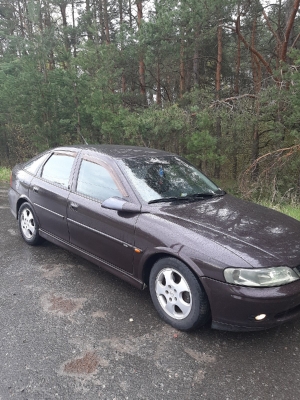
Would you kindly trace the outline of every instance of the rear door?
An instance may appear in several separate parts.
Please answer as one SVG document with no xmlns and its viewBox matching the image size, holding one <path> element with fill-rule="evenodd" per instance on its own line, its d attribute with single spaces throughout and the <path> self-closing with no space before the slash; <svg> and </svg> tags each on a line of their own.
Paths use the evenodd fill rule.
<svg viewBox="0 0 300 400">
<path fill-rule="evenodd" d="M 118 176 L 117 170 L 113 168 L 105 162 L 91 157 L 87 156 L 82 158 L 79 167 L 77 178 L 72 191 L 68 199 L 68 207 L 67 211 L 70 236 L 70 242 L 81 249 L 94 256 L 106 265 L 132 273 L 133 269 L 134 243 L 134 237 L 135 227 L 138 216 L 137 214 L 130 214 L 102 208 L 101 204 L 105 199 L 115 196 L 127 198 L 127 194 Z"/>
<path fill-rule="evenodd" d="M 66 218 L 67 200 L 69 193 L 71 179 L 75 164 L 76 153 L 67 151 L 58 151 L 53 153 L 44 165 L 39 175 L 33 178 L 30 185 L 29 197 L 33 204 L 39 220 L 40 228 L 50 234 L 65 241 L 69 241 L 69 235 Z"/>
</svg>

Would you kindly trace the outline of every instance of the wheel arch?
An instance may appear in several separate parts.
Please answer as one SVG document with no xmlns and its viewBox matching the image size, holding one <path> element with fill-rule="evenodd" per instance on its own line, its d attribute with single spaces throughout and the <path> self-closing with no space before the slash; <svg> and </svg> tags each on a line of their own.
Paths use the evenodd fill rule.
<svg viewBox="0 0 300 400">
<path fill-rule="evenodd" d="M 32 207 L 34 214 L 38 221 L 39 223 L 39 220 L 36 214 L 35 209 L 32 204 L 28 197 L 24 196 L 23 196 L 19 198 L 16 205 L 17 217 L 18 220 L 19 218 L 19 211 L 22 204 L 27 203 Z"/>
<path fill-rule="evenodd" d="M 199 276 L 203 276 L 203 274 L 199 266 L 191 261 L 190 263 L 185 257 L 183 258 L 178 255 L 178 254 L 163 252 L 159 252 L 149 255 L 148 257 L 144 262 L 143 266 L 142 279 L 145 285 L 149 286 L 149 279 L 151 270 L 154 265 L 159 259 L 166 258 L 172 258 L 176 259 L 186 265 L 187 268 L 191 271 L 202 286 L 203 286 L 199 277 Z"/>
<path fill-rule="evenodd" d="M 31 206 L 33 205 L 31 203 L 27 197 L 20 197 L 17 202 L 16 205 L 16 210 L 17 220 L 19 215 L 19 210 L 22 204 L 26 203 L 26 202 L 30 204 Z"/>
<path fill-rule="evenodd" d="M 151 270 L 154 265 L 158 260 L 163 258 L 172 257 L 177 258 L 170 254 L 164 253 L 154 253 L 147 258 L 143 266 L 142 279 L 145 285 L 149 286 L 149 279 Z"/>
</svg>

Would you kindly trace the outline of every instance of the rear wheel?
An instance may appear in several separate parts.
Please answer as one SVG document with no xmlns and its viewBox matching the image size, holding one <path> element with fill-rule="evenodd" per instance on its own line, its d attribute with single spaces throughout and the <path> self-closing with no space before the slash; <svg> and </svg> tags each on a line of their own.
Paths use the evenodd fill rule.
<svg viewBox="0 0 300 400">
<path fill-rule="evenodd" d="M 209 303 L 205 291 L 192 272 L 184 263 L 176 259 L 170 257 L 161 259 L 154 264 L 150 274 L 149 284 L 151 297 L 155 307 L 163 320 L 164 320 L 175 328 L 181 330 L 190 330 L 195 329 L 203 325 L 208 321 L 210 314 Z"/>
<path fill-rule="evenodd" d="M 28 202 L 24 202 L 21 206 L 19 210 L 18 215 L 19 228 L 23 238 L 26 243 L 30 245 L 38 245 L 42 240 L 39 234 L 39 227 L 38 222 L 32 207 Z"/>
</svg>

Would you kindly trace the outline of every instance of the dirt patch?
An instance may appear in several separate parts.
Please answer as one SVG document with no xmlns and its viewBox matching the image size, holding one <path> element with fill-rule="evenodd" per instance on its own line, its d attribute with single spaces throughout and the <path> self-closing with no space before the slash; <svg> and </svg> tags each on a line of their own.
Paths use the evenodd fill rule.
<svg viewBox="0 0 300 400">
<path fill-rule="evenodd" d="M 78 299 L 71 298 L 67 298 L 60 295 L 56 295 L 53 294 L 42 299 L 42 304 L 45 311 L 56 314 L 61 315 L 69 315 L 82 308 L 83 304 L 86 300 L 85 298 L 76 298 Z"/>
<path fill-rule="evenodd" d="M 193 378 L 195 383 L 199 384 L 203 383 L 202 382 L 205 378 L 205 371 L 203 370 L 198 370 L 194 376 L 194 378 Z"/>
<path fill-rule="evenodd" d="M 49 280 L 52 280 L 63 275 L 61 271 L 61 269 L 59 265 L 54 265 L 48 264 L 41 267 L 44 273 L 43 272 L 43 277 Z"/>
<path fill-rule="evenodd" d="M 43 265 L 42 268 L 43 270 L 50 271 L 58 267 L 56 266 L 58 265 L 49 264 L 45 264 L 47 265 Z"/>
<path fill-rule="evenodd" d="M 184 350 L 187 354 L 198 362 L 198 363 L 203 364 L 215 363 L 216 361 L 216 360 L 215 356 L 213 356 L 203 353 L 187 348 L 184 348 Z"/>
<path fill-rule="evenodd" d="M 65 299 L 62 297 L 51 296 L 53 297 L 50 300 L 51 304 L 53 304 L 49 307 L 49 311 L 52 311 L 61 312 L 65 314 L 68 314 L 74 311 L 77 307 L 77 305 L 75 301 L 70 299 Z"/>
<path fill-rule="evenodd" d="M 87 352 L 82 358 L 75 359 L 65 364 L 64 368 L 64 372 L 68 374 L 77 374 L 81 375 L 86 374 L 91 374 L 96 371 L 97 368 L 99 364 L 99 361 L 95 353 L 91 352 Z"/>
<path fill-rule="evenodd" d="M 99 310 L 95 312 L 90 315 L 94 318 L 99 318 L 106 319 L 107 314 L 108 313 L 103 311 Z"/>
</svg>

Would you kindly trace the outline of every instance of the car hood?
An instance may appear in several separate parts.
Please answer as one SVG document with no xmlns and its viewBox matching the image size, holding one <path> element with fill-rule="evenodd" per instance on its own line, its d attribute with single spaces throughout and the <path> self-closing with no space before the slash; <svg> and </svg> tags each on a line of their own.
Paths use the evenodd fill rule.
<svg viewBox="0 0 300 400">
<path fill-rule="evenodd" d="M 300 265 L 300 222 L 274 210 L 236 198 L 227 194 L 221 197 L 186 203 L 176 203 L 160 204 L 160 217 L 168 220 L 192 231 L 194 238 L 196 233 L 206 237 L 231 251 L 243 259 L 250 265 L 254 267 L 265 267 L 279 265 L 286 265 L 293 267 Z"/>
</svg>

